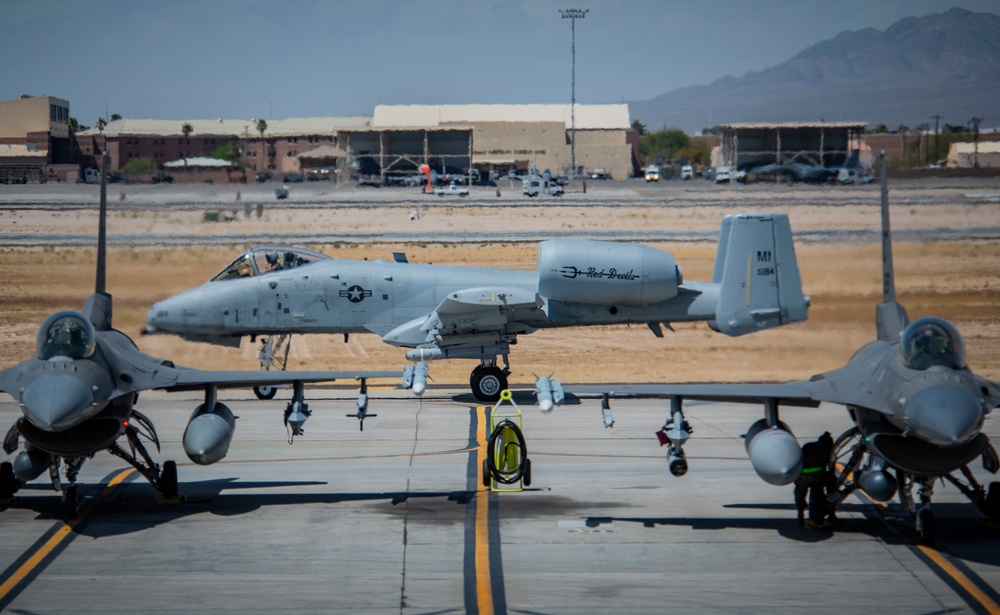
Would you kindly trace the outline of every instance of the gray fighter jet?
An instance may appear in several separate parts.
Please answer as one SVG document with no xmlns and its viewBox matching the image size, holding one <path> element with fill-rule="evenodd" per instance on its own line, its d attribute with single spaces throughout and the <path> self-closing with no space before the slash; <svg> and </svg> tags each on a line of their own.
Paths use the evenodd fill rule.
<svg viewBox="0 0 1000 615">
<path fill-rule="evenodd" d="M 151 389 L 174 391 L 204 390 L 204 402 L 196 407 L 183 434 L 184 451 L 193 462 L 202 465 L 214 464 L 227 454 L 235 427 L 235 418 L 230 409 L 216 398 L 220 388 L 246 388 L 263 385 L 292 384 L 294 392 L 285 412 L 285 421 L 293 436 L 299 435 L 310 412 L 303 395 L 303 384 L 349 378 L 362 380 L 357 417 L 363 421 L 367 412 L 366 378 L 399 377 L 399 372 L 333 372 L 309 371 L 270 373 L 255 371 L 205 371 L 182 367 L 140 352 L 132 340 L 112 327 L 112 296 L 105 292 L 106 237 L 106 174 L 102 176 L 97 268 L 95 291 L 86 301 L 82 312 L 58 311 L 47 318 L 38 330 L 35 356 L 0 372 L 0 389 L 18 401 L 23 414 L 6 433 L 2 448 L 7 455 L 14 453 L 24 438 L 24 448 L 13 460 L 0 463 L 0 506 L 10 506 L 19 488 L 47 471 L 55 488 L 62 493 L 63 515 L 74 519 L 78 514 L 76 478 L 85 460 L 104 450 L 128 462 L 167 499 L 179 500 L 176 463 L 168 460 L 161 466 L 155 463 L 142 440 L 159 447 L 159 438 L 150 419 L 134 408 L 141 391 Z M 127 446 L 118 443 L 124 436 Z"/>
<path fill-rule="evenodd" d="M 705 320 L 714 329 L 732 337 L 807 319 L 808 300 L 803 294 L 787 215 L 761 213 L 730 215 L 723 220 L 713 282 L 685 282 L 673 255 L 647 246 L 584 240 L 556 239 L 539 244 L 537 270 L 509 270 L 408 263 L 402 254 L 394 262 L 342 260 L 299 248 L 273 246 L 250 249 L 201 286 L 154 304 L 148 312 L 146 333 L 171 333 L 190 340 L 238 346 L 242 336 L 265 336 L 260 355 L 262 369 L 285 366 L 276 356 L 291 334 L 320 333 L 373 333 L 389 344 L 410 349 L 405 357 L 417 364 L 406 367 L 403 385 L 421 395 L 426 385 L 427 361 L 441 359 L 472 359 L 481 362 L 471 373 L 470 386 L 477 400 L 494 402 L 508 385 L 510 348 L 519 336 L 542 328 L 639 323 L 648 325 L 655 335 L 662 337 L 661 323 Z M 261 399 L 273 395 L 273 388 L 258 389 Z"/>
<path fill-rule="evenodd" d="M 614 423 L 607 398 L 614 396 L 670 399 L 670 415 L 661 433 L 672 475 L 683 476 L 688 469 L 683 447 L 692 432 L 681 411 L 683 400 L 759 403 L 764 405 L 764 418 L 754 423 L 745 434 L 745 446 L 756 473 L 769 484 L 786 485 L 794 481 L 802 469 L 802 451 L 788 426 L 779 420 L 779 406 L 818 407 L 821 401 L 845 405 L 855 425 L 836 439 L 833 454 L 836 482 L 829 499 L 833 509 L 855 489 L 861 489 L 875 501 L 890 501 L 897 493 L 904 508 L 914 516 L 916 528 L 925 544 L 933 541 L 933 515 L 930 507 L 934 484 L 940 478 L 953 484 L 993 521 L 1000 521 L 1000 482 L 991 482 L 986 490 L 974 477 L 968 465 L 980 457 L 985 469 L 994 474 L 1000 469 L 997 453 L 981 430 L 985 416 L 1000 404 L 1000 385 L 972 373 L 966 365 L 964 341 L 955 326 L 941 318 L 929 316 L 910 322 L 905 310 L 895 299 L 885 163 L 882 166 L 883 301 L 876 306 L 876 339 L 858 350 L 844 367 L 797 382 L 782 384 L 674 384 L 597 386 L 572 386 L 572 393 L 604 393 L 605 426 Z M 567 389 L 558 381 L 542 378 L 536 383 L 539 407 L 546 412 L 562 400 Z"/>
</svg>

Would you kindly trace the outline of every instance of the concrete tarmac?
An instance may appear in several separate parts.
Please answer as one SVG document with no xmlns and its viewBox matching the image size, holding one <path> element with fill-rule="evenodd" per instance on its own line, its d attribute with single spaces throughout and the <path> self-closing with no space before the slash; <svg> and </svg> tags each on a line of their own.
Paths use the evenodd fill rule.
<svg viewBox="0 0 1000 615">
<path fill-rule="evenodd" d="M 666 418 L 666 405 L 651 401 L 614 401 L 615 428 L 604 429 L 597 398 L 541 415 L 528 392 L 517 393 L 532 471 L 532 485 L 519 492 L 490 492 L 481 483 L 485 411 L 463 390 L 432 389 L 420 400 L 403 391 L 370 390 L 372 414 L 361 431 L 353 414 L 355 393 L 347 388 L 307 389 L 313 416 L 291 446 L 281 418 L 288 392 L 267 403 L 233 390 L 221 395 L 239 418 L 230 454 L 219 464 L 200 468 L 187 460 L 180 445 L 184 428 L 198 395 L 143 392 L 137 407 L 156 423 L 163 451 L 152 451 L 156 461 L 177 460 L 184 504 L 156 504 L 156 492 L 133 471 L 116 487 L 104 488 L 128 466 L 104 452 L 86 463 L 80 476 L 80 491 L 88 497 L 80 521 L 67 525 L 60 518 L 60 499 L 43 477 L 20 490 L 16 504 L 0 511 L 0 610 L 5 613 L 368 613 L 832 613 L 890 613 L 1000 612 L 1000 533 L 980 526 L 981 516 L 952 485 L 935 486 L 936 547 L 918 547 L 897 503 L 882 507 L 852 495 L 842 507 L 834 530 L 811 530 L 796 525 L 791 487 L 771 487 L 753 473 L 740 436 L 762 413 L 760 407 L 690 403 L 685 412 L 695 432 L 687 447 L 690 471 L 684 478 L 671 477 L 655 434 Z M 782 409 L 782 418 L 804 443 L 826 430 L 836 436 L 851 425 L 843 408 L 825 405 L 819 409 Z M 10 425 L 20 412 L 7 398 L 0 405 L 0 425 Z M 984 433 L 1000 442 L 1000 418 L 988 417 Z M 980 481 L 995 480 L 976 463 L 972 469 Z"/>
</svg>

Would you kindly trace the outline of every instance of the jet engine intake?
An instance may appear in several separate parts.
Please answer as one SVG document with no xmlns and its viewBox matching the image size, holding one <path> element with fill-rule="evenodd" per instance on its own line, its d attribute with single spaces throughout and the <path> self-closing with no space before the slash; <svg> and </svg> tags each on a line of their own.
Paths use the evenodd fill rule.
<svg viewBox="0 0 1000 615">
<path fill-rule="evenodd" d="M 767 483 L 779 486 L 791 484 L 799 475 L 802 468 L 802 452 L 797 440 L 784 422 L 769 428 L 765 419 L 760 419 L 751 426 L 745 437 L 745 446 L 755 472 Z"/>
<path fill-rule="evenodd" d="M 538 293 L 544 297 L 563 302 L 608 305 L 630 305 L 660 303 L 677 295 L 683 277 L 672 254 L 646 246 L 596 241 L 559 239 L 544 241 L 539 245 L 538 260 Z"/>
<path fill-rule="evenodd" d="M 204 404 L 200 404 L 193 413 L 183 435 L 183 446 L 186 454 L 194 462 L 200 465 L 209 465 L 217 462 L 224 458 L 228 452 L 235 427 L 235 417 L 229 408 L 224 404 L 217 402 L 212 410 L 208 410 Z"/>
</svg>

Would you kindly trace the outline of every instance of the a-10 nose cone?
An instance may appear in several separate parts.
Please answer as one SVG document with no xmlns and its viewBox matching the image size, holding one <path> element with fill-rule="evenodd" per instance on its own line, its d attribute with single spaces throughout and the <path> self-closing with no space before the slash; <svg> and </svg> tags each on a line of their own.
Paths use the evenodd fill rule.
<svg viewBox="0 0 1000 615">
<path fill-rule="evenodd" d="M 972 393 L 963 388 L 947 385 L 924 388 L 905 403 L 906 425 L 914 435 L 939 446 L 950 447 L 966 443 L 976 436 L 981 427 L 984 415 L 982 405 Z"/>
<path fill-rule="evenodd" d="M 48 432 L 54 432 L 68 429 L 89 418 L 88 410 L 93 406 L 93 399 L 91 390 L 85 383 L 69 375 L 48 375 L 29 383 L 21 395 L 21 402 L 25 418 L 36 427 Z"/>
</svg>

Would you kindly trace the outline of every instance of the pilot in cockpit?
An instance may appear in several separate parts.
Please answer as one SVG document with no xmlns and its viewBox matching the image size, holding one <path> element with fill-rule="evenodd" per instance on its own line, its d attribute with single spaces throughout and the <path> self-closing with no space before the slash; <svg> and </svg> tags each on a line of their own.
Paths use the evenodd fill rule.
<svg viewBox="0 0 1000 615">
<path fill-rule="evenodd" d="M 265 254 L 265 258 L 267 265 L 267 271 L 273 271 L 278 270 L 282 268 L 279 259 L 278 253 L 275 251 L 270 251 Z"/>
</svg>

